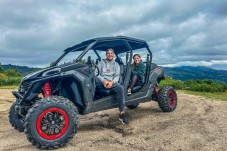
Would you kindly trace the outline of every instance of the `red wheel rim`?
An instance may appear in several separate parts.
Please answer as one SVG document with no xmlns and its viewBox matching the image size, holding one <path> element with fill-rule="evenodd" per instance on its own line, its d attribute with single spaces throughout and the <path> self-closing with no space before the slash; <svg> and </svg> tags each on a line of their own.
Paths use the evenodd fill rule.
<svg viewBox="0 0 227 151">
<path fill-rule="evenodd" d="M 47 109 L 40 114 L 36 122 L 36 129 L 39 135 L 43 138 L 49 140 L 53 140 L 59 138 L 63 135 L 64 135 L 68 128 L 69 122 L 68 116 L 66 112 L 64 110 L 57 108 L 51 108 Z M 58 120 L 57 118 L 58 115 Z M 47 128 L 46 130 L 44 129 Z M 52 114 L 52 118 L 51 116 Z"/>
<path fill-rule="evenodd" d="M 168 94 L 168 103 L 170 107 L 174 107 L 176 104 L 176 97 L 174 92 L 172 91 L 171 90 Z"/>
</svg>

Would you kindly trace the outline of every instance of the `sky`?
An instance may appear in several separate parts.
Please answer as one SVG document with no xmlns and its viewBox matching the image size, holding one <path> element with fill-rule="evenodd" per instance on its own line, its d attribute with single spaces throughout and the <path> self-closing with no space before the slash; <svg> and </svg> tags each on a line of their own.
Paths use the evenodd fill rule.
<svg viewBox="0 0 227 151">
<path fill-rule="evenodd" d="M 62 54 L 64 49 L 91 38 L 122 35 L 142 39 L 147 41 L 153 54 L 153 61 L 159 65 L 170 67 L 179 66 L 205 66 L 214 68 L 227 70 L 227 0 L 192 0 L 188 1 L 182 0 L 116 0 L 112 1 L 108 0 L 82 0 L 78 1 L 74 0 L 14 0 L 0 0 L 0 60 L 1 64 L 7 64 L 24 65 L 32 67 L 44 67 L 48 65 Z"/>
</svg>

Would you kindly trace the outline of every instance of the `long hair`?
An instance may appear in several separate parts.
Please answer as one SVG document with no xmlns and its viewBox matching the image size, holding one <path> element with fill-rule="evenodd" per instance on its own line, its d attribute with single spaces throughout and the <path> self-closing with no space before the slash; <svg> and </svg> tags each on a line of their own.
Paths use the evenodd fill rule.
<svg viewBox="0 0 227 151">
<path fill-rule="evenodd" d="M 133 56 L 133 60 L 137 55 L 141 60 L 141 56 L 138 54 L 134 54 Z"/>
</svg>

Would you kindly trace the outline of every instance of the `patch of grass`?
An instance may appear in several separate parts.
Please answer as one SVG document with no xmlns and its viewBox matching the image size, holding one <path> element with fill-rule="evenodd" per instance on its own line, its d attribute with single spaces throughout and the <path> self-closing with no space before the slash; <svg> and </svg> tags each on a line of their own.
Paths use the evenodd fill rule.
<svg viewBox="0 0 227 151">
<path fill-rule="evenodd" d="M 171 86 L 175 88 L 176 89 L 181 90 L 179 89 L 184 89 L 185 85 L 184 87 L 184 82 L 179 80 L 171 79 L 167 77 L 165 79 L 160 82 L 160 87 L 165 86 Z"/>
<path fill-rule="evenodd" d="M 187 94 L 197 95 L 206 97 L 212 99 L 220 100 L 227 101 L 227 92 L 213 92 L 215 93 L 207 92 L 199 92 L 184 90 L 179 90 L 177 91 L 183 92 Z"/>
<path fill-rule="evenodd" d="M 7 86 L 0 86 L 0 89 L 18 89 L 18 85 L 9 85 Z"/>
</svg>

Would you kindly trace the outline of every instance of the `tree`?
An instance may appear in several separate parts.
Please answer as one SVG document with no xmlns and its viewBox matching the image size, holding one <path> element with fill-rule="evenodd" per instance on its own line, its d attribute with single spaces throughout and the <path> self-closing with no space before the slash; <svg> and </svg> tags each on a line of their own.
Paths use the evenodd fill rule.
<svg viewBox="0 0 227 151">
<path fill-rule="evenodd" d="M 9 77 L 19 77 L 21 75 L 16 71 L 18 70 L 12 69 L 7 69 L 9 70 L 5 71 L 5 75 L 7 75 Z"/>
<path fill-rule="evenodd" d="M 3 73 L 4 71 L 1 65 L 1 62 L 0 64 L 0 73 Z"/>
</svg>

